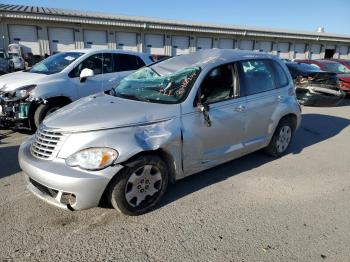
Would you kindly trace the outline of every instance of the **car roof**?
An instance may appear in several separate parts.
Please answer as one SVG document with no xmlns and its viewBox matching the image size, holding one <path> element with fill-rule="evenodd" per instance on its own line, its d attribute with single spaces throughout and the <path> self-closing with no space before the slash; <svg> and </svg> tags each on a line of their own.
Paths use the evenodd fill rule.
<svg viewBox="0 0 350 262">
<path fill-rule="evenodd" d="M 85 48 L 81 49 L 77 49 L 66 51 L 63 52 L 78 52 L 87 54 L 92 53 L 106 52 L 111 53 L 128 54 L 146 56 L 150 56 L 150 54 L 137 52 L 135 51 L 131 51 L 115 49 L 99 48 Z"/>
<path fill-rule="evenodd" d="M 228 49 L 210 49 L 206 50 L 201 50 L 191 54 L 183 55 L 176 56 L 157 63 L 152 66 L 158 73 L 163 74 L 176 71 L 182 68 L 197 66 L 203 68 L 221 62 L 222 64 L 244 59 L 255 58 L 267 58 L 278 59 L 276 56 L 266 53 L 254 51 L 248 51 Z"/>
</svg>

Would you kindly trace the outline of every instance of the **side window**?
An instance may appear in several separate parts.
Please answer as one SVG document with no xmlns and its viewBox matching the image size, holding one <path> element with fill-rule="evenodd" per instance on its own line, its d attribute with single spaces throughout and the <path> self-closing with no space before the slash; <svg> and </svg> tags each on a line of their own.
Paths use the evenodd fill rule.
<svg viewBox="0 0 350 262">
<path fill-rule="evenodd" d="M 234 97 L 236 92 L 236 86 L 237 78 L 234 65 L 229 63 L 228 65 L 224 65 L 213 69 L 208 73 L 201 84 L 200 91 L 200 103 L 213 103 L 225 100 Z"/>
<path fill-rule="evenodd" d="M 281 66 L 276 62 L 272 60 L 270 60 L 270 63 L 273 69 L 274 77 L 275 81 L 275 85 L 277 88 L 281 88 L 287 85 L 288 85 L 288 79 L 285 73 L 285 72 Z"/>
<path fill-rule="evenodd" d="M 114 72 L 113 71 L 113 63 L 112 54 L 110 53 L 104 53 L 103 56 L 103 73 L 105 74 Z"/>
<path fill-rule="evenodd" d="M 114 71 L 119 72 L 123 71 L 127 71 L 136 70 L 144 66 L 145 64 L 138 56 L 125 54 L 114 54 L 114 64 L 115 66 Z"/>
<path fill-rule="evenodd" d="M 240 63 L 241 66 L 240 91 L 243 95 L 251 95 L 275 89 L 275 86 L 271 70 L 269 64 L 268 60 L 247 60 Z"/>
<path fill-rule="evenodd" d="M 69 73 L 69 76 L 72 77 L 79 77 L 82 70 L 86 68 L 93 70 L 95 75 L 101 74 L 102 73 L 103 55 L 104 54 L 95 54 L 87 58 L 83 61 Z"/>
</svg>

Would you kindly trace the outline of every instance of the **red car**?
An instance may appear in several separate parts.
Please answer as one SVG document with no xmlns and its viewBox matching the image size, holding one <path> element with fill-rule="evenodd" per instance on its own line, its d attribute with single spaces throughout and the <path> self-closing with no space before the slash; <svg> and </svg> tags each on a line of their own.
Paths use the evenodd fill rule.
<svg viewBox="0 0 350 262">
<path fill-rule="evenodd" d="M 324 71 L 335 73 L 337 74 L 339 81 L 341 91 L 342 90 L 348 94 L 350 94 L 350 69 L 349 69 L 342 64 L 333 60 L 302 60 L 296 59 L 298 60 L 294 60 L 294 62 L 305 63 L 313 65 Z"/>
<path fill-rule="evenodd" d="M 340 63 L 349 69 L 350 69 L 350 60 L 342 59 L 329 59 L 330 61 L 334 61 Z"/>
</svg>

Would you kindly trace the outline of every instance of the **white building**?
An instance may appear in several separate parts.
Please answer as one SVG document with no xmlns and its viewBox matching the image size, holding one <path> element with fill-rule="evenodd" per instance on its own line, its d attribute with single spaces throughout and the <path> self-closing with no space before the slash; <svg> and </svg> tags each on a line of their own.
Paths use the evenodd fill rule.
<svg viewBox="0 0 350 262">
<path fill-rule="evenodd" d="M 270 52 L 284 58 L 320 58 L 329 57 L 350 59 L 350 36 L 320 32 L 310 32 L 221 25 L 140 17 L 126 16 L 41 7 L 4 4 L 0 4 L 0 31 L 2 39 L 0 48 L 6 48 L 9 43 L 20 43 L 24 48 L 24 52 L 42 56 L 67 50 L 88 47 L 104 47 L 147 52 L 157 55 L 173 55 L 184 54 L 201 49 L 214 48 L 233 48 Z"/>
</svg>

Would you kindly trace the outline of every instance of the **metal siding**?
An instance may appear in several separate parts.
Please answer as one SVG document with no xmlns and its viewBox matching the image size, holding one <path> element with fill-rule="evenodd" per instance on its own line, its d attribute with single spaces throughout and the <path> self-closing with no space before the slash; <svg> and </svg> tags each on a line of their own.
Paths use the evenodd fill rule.
<svg viewBox="0 0 350 262">
<path fill-rule="evenodd" d="M 106 48 L 108 47 L 107 38 L 107 33 L 106 31 L 98 30 L 84 30 L 84 44 L 85 48 Z"/>
<path fill-rule="evenodd" d="M 347 46 L 340 46 L 339 49 L 339 55 L 340 59 L 348 59 L 349 57 L 348 58 L 349 47 Z"/>
<path fill-rule="evenodd" d="M 131 51 L 138 51 L 137 44 L 137 35 L 136 33 L 126 32 L 116 32 L 116 41 L 117 49 L 119 49 Z"/>
<path fill-rule="evenodd" d="M 175 56 L 173 55 L 189 54 L 190 52 L 189 48 L 190 42 L 189 37 L 185 36 L 172 36 L 172 55 Z"/>
<path fill-rule="evenodd" d="M 213 40 L 212 38 L 202 37 L 198 37 L 197 40 L 197 50 L 211 49 L 213 46 Z"/>
<path fill-rule="evenodd" d="M 310 59 L 321 59 L 321 45 L 317 44 L 314 44 L 310 46 Z"/>
<path fill-rule="evenodd" d="M 305 51 L 306 49 L 306 45 L 303 43 L 296 43 L 294 46 L 294 58 L 297 59 L 305 59 L 306 57 Z"/>
<path fill-rule="evenodd" d="M 259 51 L 266 52 L 271 52 L 272 50 L 272 42 L 270 41 L 259 41 L 258 45 L 259 47 Z"/>
<path fill-rule="evenodd" d="M 74 34 L 73 29 L 63 28 L 48 28 L 50 46 L 50 50 L 51 54 L 53 54 L 59 52 L 67 51 L 75 49 L 75 45 Z"/>
<path fill-rule="evenodd" d="M 219 42 L 219 48 L 224 49 L 233 49 L 234 47 L 234 40 L 230 39 L 220 39 Z"/>
<path fill-rule="evenodd" d="M 24 53 L 32 53 L 35 55 L 40 55 L 40 49 L 37 34 L 37 29 L 35 26 L 19 25 L 9 25 L 9 33 L 10 43 L 17 43 L 21 45 Z"/>
<path fill-rule="evenodd" d="M 165 46 L 164 35 L 156 34 L 145 34 L 145 51 L 148 53 L 155 55 L 165 55 Z"/>
<path fill-rule="evenodd" d="M 284 43 L 280 42 L 282 43 L 278 43 L 278 47 L 277 49 L 279 57 L 284 58 L 290 59 L 288 58 L 290 58 L 289 47 L 290 46 L 289 43 Z"/>
<path fill-rule="evenodd" d="M 240 43 L 239 49 L 244 50 L 253 50 L 254 46 L 254 44 L 253 40 L 241 40 Z"/>
</svg>

